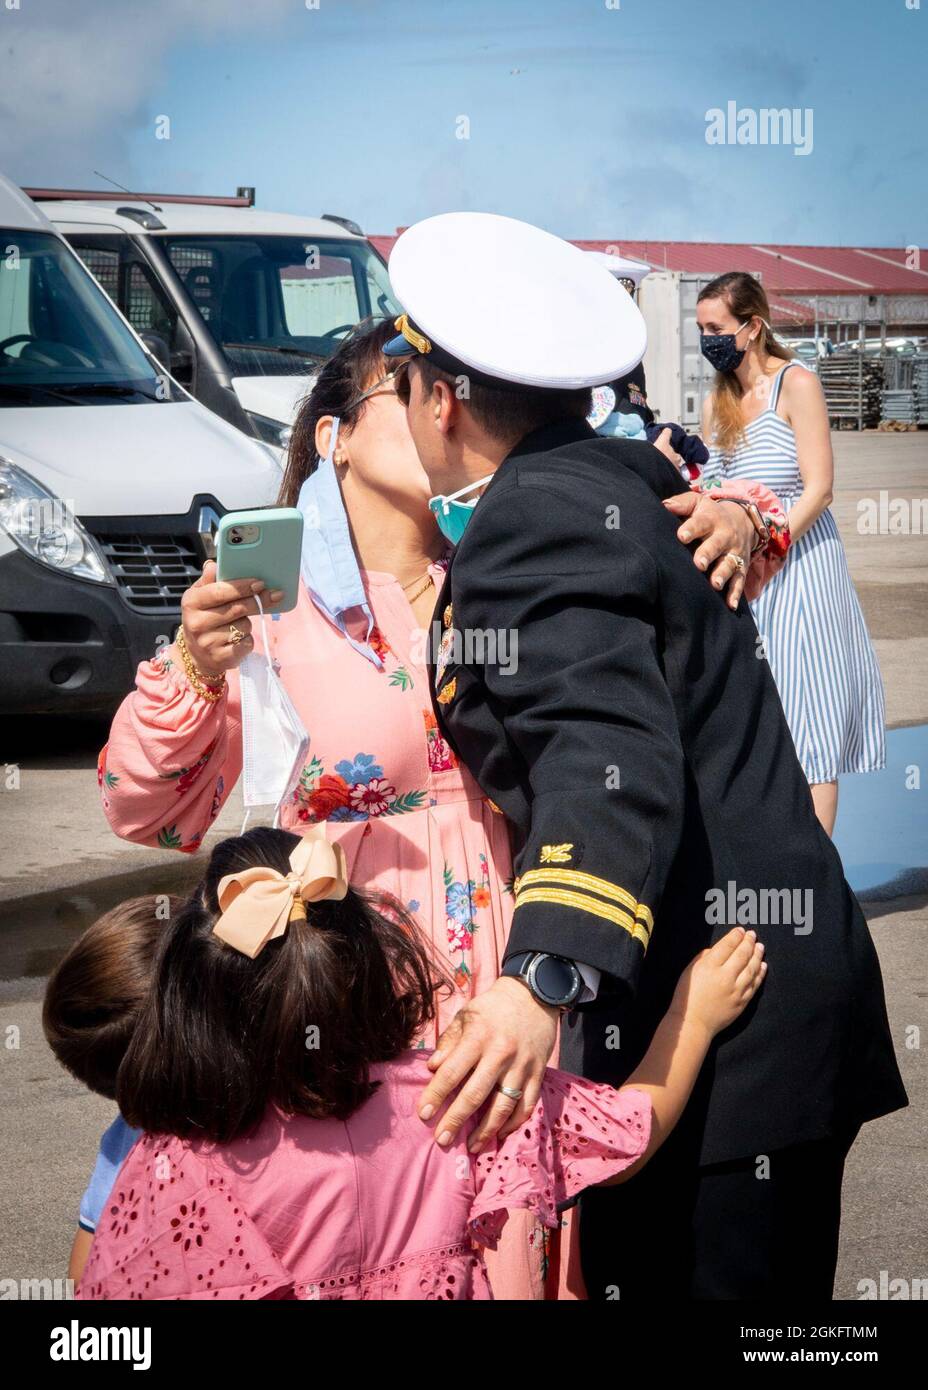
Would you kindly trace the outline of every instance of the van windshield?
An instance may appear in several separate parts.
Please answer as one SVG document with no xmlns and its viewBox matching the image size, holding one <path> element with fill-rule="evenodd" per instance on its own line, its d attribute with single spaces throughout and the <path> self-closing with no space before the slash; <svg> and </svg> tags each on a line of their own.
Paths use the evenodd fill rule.
<svg viewBox="0 0 928 1390">
<path fill-rule="evenodd" d="M 229 362 L 233 375 L 304 375 L 332 355 L 342 338 L 362 319 L 394 317 L 400 312 L 392 295 L 386 267 L 364 240 L 296 238 L 282 235 L 244 236 L 164 236 L 168 259 Z"/>
<path fill-rule="evenodd" d="M 0 406 L 126 404 L 144 401 L 168 401 L 180 398 L 167 378 L 158 375 L 153 364 L 74 253 L 55 234 L 0 229 Z"/>
</svg>

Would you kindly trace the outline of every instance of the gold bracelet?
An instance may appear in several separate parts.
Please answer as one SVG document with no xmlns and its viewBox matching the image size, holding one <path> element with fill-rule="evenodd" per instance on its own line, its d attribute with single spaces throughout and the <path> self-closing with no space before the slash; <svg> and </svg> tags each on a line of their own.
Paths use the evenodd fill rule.
<svg viewBox="0 0 928 1390">
<path fill-rule="evenodd" d="M 198 695 L 210 702 L 218 701 L 224 692 L 226 685 L 225 672 L 215 677 L 208 677 L 195 666 L 188 649 L 184 632 L 181 626 L 175 640 L 182 662 L 187 680 Z"/>
<path fill-rule="evenodd" d="M 751 521 L 755 531 L 755 538 L 752 546 L 751 555 L 755 555 L 760 551 L 766 548 L 770 540 L 770 526 L 764 522 L 763 516 L 758 505 L 751 500 L 727 496 L 713 496 L 712 500 L 719 502 L 732 502 L 742 508 L 746 513 Z"/>
</svg>

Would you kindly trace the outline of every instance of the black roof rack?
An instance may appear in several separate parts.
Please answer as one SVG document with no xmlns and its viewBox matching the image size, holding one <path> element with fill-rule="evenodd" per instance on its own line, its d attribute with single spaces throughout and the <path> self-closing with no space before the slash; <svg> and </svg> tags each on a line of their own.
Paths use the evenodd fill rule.
<svg viewBox="0 0 928 1390">
<path fill-rule="evenodd" d="M 154 212 L 139 208 L 126 206 L 116 207 L 116 214 L 138 222 L 145 230 L 165 230 L 166 226 Z"/>
<path fill-rule="evenodd" d="M 197 204 L 226 207 L 254 207 L 255 189 L 251 187 L 239 188 L 235 197 L 189 194 L 174 194 L 135 192 L 128 192 L 124 189 L 103 190 L 97 189 L 69 189 L 29 187 L 22 190 L 35 201 L 121 201 L 129 197 L 142 202 L 168 204 Z"/>
<path fill-rule="evenodd" d="M 345 229 L 354 234 L 360 236 L 364 235 L 362 229 L 356 221 L 335 214 L 322 213 L 322 220 L 328 220 L 341 226 Z"/>
</svg>

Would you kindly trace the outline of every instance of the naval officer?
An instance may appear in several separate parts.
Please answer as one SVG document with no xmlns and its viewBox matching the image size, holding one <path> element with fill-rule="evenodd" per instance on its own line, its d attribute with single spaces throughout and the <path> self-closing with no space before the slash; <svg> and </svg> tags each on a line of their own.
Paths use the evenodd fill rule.
<svg viewBox="0 0 928 1390">
<path fill-rule="evenodd" d="M 561 1022 L 561 1064 L 596 1080 L 620 1083 L 636 1066 L 687 962 L 735 923 L 755 927 L 766 946 L 768 979 L 744 1015 L 713 1044 L 685 1117 L 647 1169 L 623 1186 L 585 1193 L 580 1206 L 583 1265 L 590 1297 L 762 1298 L 784 1293 L 830 1298 L 836 1259 L 843 1162 L 860 1124 L 907 1104 L 887 1020 L 879 965 L 869 931 L 832 843 L 819 825 L 750 611 L 724 607 L 693 565 L 661 500 L 686 489 L 676 469 L 649 443 L 597 437 L 586 422 L 592 386 L 621 378 L 644 354 L 644 323 L 627 291 L 576 248 L 524 223 L 485 214 L 448 214 L 410 227 L 394 245 L 389 274 L 404 311 L 387 353 L 407 359 L 401 378 L 410 429 L 432 487 L 437 520 L 456 545 L 434 621 L 433 700 L 445 737 L 513 827 L 517 870 L 513 924 L 500 980 L 463 1008 L 440 1042 L 419 1111 L 426 1118 L 451 1096 L 436 1137 L 443 1139 L 488 1101 L 472 1143 L 516 1126 L 531 1109 Z"/>
</svg>

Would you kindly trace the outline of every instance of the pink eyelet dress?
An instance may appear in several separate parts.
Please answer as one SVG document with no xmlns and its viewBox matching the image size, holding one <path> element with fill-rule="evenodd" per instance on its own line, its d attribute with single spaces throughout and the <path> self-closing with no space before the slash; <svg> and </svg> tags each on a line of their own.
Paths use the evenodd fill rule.
<svg viewBox="0 0 928 1390">
<path fill-rule="evenodd" d="M 223 1146 L 146 1134 L 134 1145 L 117 1176 L 76 1295 L 79 1300 L 487 1300 L 493 1298 L 482 1251 L 497 1246 L 511 1213 L 526 1213 L 546 1230 L 558 1226 L 557 1205 L 628 1168 L 647 1149 L 652 1121 L 649 1097 L 633 1088 L 616 1091 L 548 1068 L 538 1104 L 523 1127 L 476 1157 L 465 1149 L 471 1123 L 449 1150 L 439 1149 L 416 1113 L 416 1102 L 429 1074 L 422 1053 L 414 1051 L 371 1069 L 379 1089 L 346 1121 L 286 1117 L 270 1108 L 255 1135 Z"/>
</svg>

